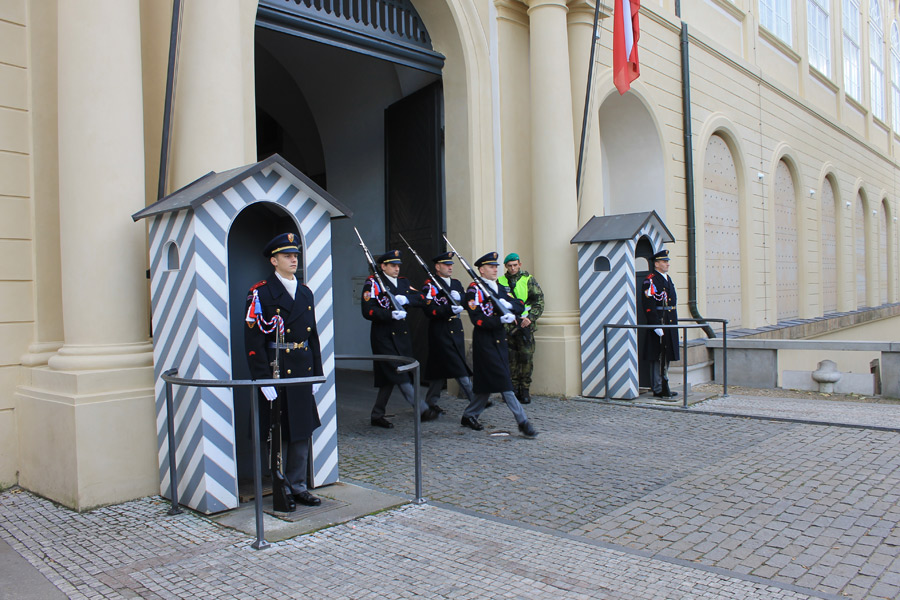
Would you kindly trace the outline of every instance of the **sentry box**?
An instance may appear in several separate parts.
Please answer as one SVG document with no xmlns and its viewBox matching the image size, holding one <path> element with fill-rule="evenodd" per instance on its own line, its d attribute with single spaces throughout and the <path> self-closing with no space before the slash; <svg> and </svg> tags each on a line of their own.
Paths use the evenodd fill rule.
<svg viewBox="0 0 900 600">
<path fill-rule="evenodd" d="M 261 253 L 266 243 L 278 233 L 299 232 L 302 253 L 297 275 L 313 292 L 326 383 L 319 388 L 316 399 L 322 425 L 312 434 L 309 482 L 313 488 L 338 481 L 338 461 L 334 366 L 335 360 L 332 283 L 331 220 L 350 216 L 352 212 L 277 154 L 262 161 L 220 173 L 210 173 L 133 215 L 134 220 L 149 219 L 150 279 L 159 469 L 162 495 L 170 497 L 165 385 L 159 375 L 175 367 L 179 377 L 191 379 L 251 379 L 243 350 L 244 311 L 247 293 L 252 284 L 271 275 L 272 265 Z M 207 514 L 237 507 L 240 500 L 239 481 L 253 477 L 249 390 L 173 386 L 180 503 Z"/>
</svg>

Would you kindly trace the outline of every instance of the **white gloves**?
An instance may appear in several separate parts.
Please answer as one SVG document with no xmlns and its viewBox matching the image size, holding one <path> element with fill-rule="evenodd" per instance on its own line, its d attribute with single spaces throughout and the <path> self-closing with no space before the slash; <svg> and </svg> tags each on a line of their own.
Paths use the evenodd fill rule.
<svg viewBox="0 0 900 600">
<path fill-rule="evenodd" d="M 455 314 L 460 314 L 465 309 L 461 306 L 457 305 L 451 307 L 452 312 Z"/>
<path fill-rule="evenodd" d="M 277 397 L 277 393 L 274 387 L 268 386 L 260 388 L 264 396 L 267 400 L 272 401 Z"/>
<path fill-rule="evenodd" d="M 512 304 L 508 301 L 502 298 L 498 298 L 498 302 L 507 310 L 512 310 Z"/>
<path fill-rule="evenodd" d="M 664 334 L 663 330 L 660 328 L 655 328 L 653 331 L 660 337 L 662 337 Z"/>
<path fill-rule="evenodd" d="M 402 320 L 406 318 L 407 314 L 407 312 L 403 310 L 395 310 L 391 312 L 392 319 L 397 320 Z"/>
<path fill-rule="evenodd" d="M 316 395 L 321 386 L 321 384 L 312 384 L 312 394 L 315 395 Z"/>
<path fill-rule="evenodd" d="M 461 300 L 461 297 L 457 290 L 451 290 L 450 295 L 450 296 L 453 300 L 457 302 Z"/>
<path fill-rule="evenodd" d="M 501 315 L 500 320 L 501 322 L 506 324 L 513 323 L 516 319 L 515 315 L 511 314 Z"/>
<path fill-rule="evenodd" d="M 410 303 L 407 297 L 403 295 L 397 295 L 396 294 L 395 299 L 396 300 L 398 305 L 402 307 Z"/>
</svg>

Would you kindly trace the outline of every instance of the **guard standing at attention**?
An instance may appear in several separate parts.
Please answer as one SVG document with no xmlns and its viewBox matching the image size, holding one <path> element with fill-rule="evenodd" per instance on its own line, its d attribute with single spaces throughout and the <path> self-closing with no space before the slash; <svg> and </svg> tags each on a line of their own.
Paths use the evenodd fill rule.
<svg viewBox="0 0 900 600">
<path fill-rule="evenodd" d="M 275 269 L 271 277 L 252 286 L 247 300 L 244 339 L 252 379 L 272 379 L 276 356 L 281 377 L 301 377 L 323 375 L 323 368 L 314 307 L 315 301 L 311 290 L 295 277 L 299 262 L 299 235 L 287 232 L 272 239 L 263 251 Z M 287 512 L 295 510 L 297 502 L 311 507 L 321 504 L 321 500 L 309 492 L 307 486 L 309 440 L 314 430 L 321 425 L 314 395 L 319 385 L 300 385 L 281 388 L 265 387 L 260 388 L 261 398 L 271 403 L 280 395 L 281 438 L 272 442 L 282 445 L 269 451 L 277 454 L 283 450 L 283 479 L 278 483 L 278 474 L 273 472 L 273 505 L 276 511 Z M 274 489 L 277 484 L 283 486 L 283 490 Z"/>
<path fill-rule="evenodd" d="M 387 290 L 381 289 L 378 280 L 374 275 L 370 275 L 363 287 L 361 308 L 363 317 L 371 322 L 370 339 L 373 354 L 393 355 L 413 357 L 413 344 L 406 318 L 406 310 L 394 308 Z M 397 364 L 378 361 L 374 366 L 374 385 L 379 389 L 371 415 L 371 425 L 384 428 L 393 428 L 393 424 L 385 418 L 386 406 L 395 385 L 399 387 L 402 394 L 410 405 L 414 407 L 414 392 L 411 373 L 396 373 Z M 391 250 L 374 259 L 381 272 L 381 280 L 401 307 L 412 306 L 424 306 L 425 302 L 421 293 L 414 289 L 406 278 L 398 276 L 402 262 L 399 250 Z M 430 408 L 420 399 L 418 408 L 422 422 L 436 419 L 440 413 L 436 409 Z"/>
<path fill-rule="evenodd" d="M 531 402 L 530 389 L 534 364 L 534 355 L 536 344 L 534 335 L 537 328 L 537 321 L 544 312 L 544 295 L 536 279 L 529 273 L 523 269 L 519 254 L 511 253 L 504 258 L 505 274 L 498 279 L 500 285 L 508 287 L 514 297 L 525 303 L 525 310 L 515 322 L 506 325 L 509 351 L 511 376 L 515 394 L 523 405 Z"/>
<path fill-rule="evenodd" d="M 647 275 L 642 286 L 642 304 L 648 325 L 668 325 L 677 323 L 677 298 L 674 285 L 668 274 L 670 257 L 667 249 L 653 255 L 654 270 Z M 645 329 L 644 359 L 649 363 L 651 386 L 654 396 L 671 402 L 679 393 L 669 390 L 668 369 L 670 361 L 679 360 L 678 332 L 676 328 Z"/>
<path fill-rule="evenodd" d="M 489 252 L 474 262 L 484 284 L 491 289 L 487 294 L 476 281 L 470 284 L 466 293 L 466 303 L 470 319 L 475 327 L 473 333 L 474 399 L 465 410 L 460 424 L 480 432 L 484 426 L 477 420 L 485 408 L 491 393 L 499 392 L 514 416 L 520 431 L 527 437 L 535 437 L 537 433 L 514 393 L 510 373 L 505 324 L 514 322 L 516 314 L 524 312 L 524 304 L 510 295 L 508 289 L 497 283 L 499 261 L 497 252 Z M 502 305 L 509 313 L 504 315 L 497 304 Z M 490 292 L 497 297 L 492 299 Z"/>
<path fill-rule="evenodd" d="M 424 313 L 429 320 L 428 333 L 428 358 L 425 371 L 425 379 L 430 382 L 426 397 L 426 405 L 443 413 L 437 402 L 446 379 L 455 378 L 470 402 L 475 401 L 471 378 L 472 372 L 465 361 L 466 352 L 463 325 L 458 315 L 464 310 L 463 301 L 464 289 L 460 281 L 452 278 L 454 252 L 445 252 L 433 258 L 434 274 L 436 281 L 429 277 L 424 283 L 423 292 L 425 300 Z"/>
</svg>

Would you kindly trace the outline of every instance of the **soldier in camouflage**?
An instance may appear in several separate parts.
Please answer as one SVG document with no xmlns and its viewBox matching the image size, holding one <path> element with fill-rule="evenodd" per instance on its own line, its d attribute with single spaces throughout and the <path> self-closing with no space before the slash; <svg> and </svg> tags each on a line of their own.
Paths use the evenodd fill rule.
<svg viewBox="0 0 900 600">
<path fill-rule="evenodd" d="M 537 328 L 537 322 L 544 310 L 544 296 L 539 284 L 533 276 L 522 268 L 522 263 L 518 254 L 510 253 L 504 258 L 505 274 L 498 279 L 498 283 L 509 288 L 510 294 L 525 303 L 525 311 L 515 322 L 506 325 L 509 350 L 510 369 L 515 394 L 522 404 L 531 403 L 530 392 L 533 369 L 533 359 L 536 345 L 534 335 Z"/>
</svg>

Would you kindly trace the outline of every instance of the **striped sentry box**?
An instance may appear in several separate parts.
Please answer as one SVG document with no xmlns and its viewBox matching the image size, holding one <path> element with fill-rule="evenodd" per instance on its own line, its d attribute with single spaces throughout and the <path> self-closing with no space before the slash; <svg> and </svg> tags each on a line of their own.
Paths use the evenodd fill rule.
<svg viewBox="0 0 900 600">
<path fill-rule="evenodd" d="M 331 242 L 331 218 L 350 215 L 348 210 L 276 154 L 262 162 L 219 174 L 212 173 L 136 214 L 135 219 L 150 217 L 151 289 L 159 469 L 162 495 L 170 497 L 165 384 L 160 373 L 175 366 L 181 378 L 232 380 L 232 369 L 227 240 L 230 226 L 241 210 L 256 201 L 280 204 L 293 218 L 302 239 L 305 278 L 316 299 L 316 313 L 326 383 L 319 388 L 316 399 L 322 425 L 313 435 L 311 461 L 314 487 L 338 481 L 338 470 Z M 230 389 L 173 386 L 175 405 L 176 462 L 179 470 L 179 497 L 185 505 L 207 514 L 238 507 L 238 494 L 233 393 Z"/>
<path fill-rule="evenodd" d="M 587 397 L 604 397 L 626 399 L 637 398 L 639 389 L 638 352 L 638 334 L 636 329 L 607 329 L 607 338 L 609 383 L 607 388 L 606 373 L 607 367 L 604 349 L 604 324 L 635 325 L 638 305 L 638 292 L 635 279 L 635 253 L 639 239 L 646 237 L 654 251 L 661 249 L 664 242 L 675 241 L 655 212 L 591 218 L 571 242 L 579 245 L 577 253 L 578 261 L 582 378 L 582 394 Z"/>
</svg>

